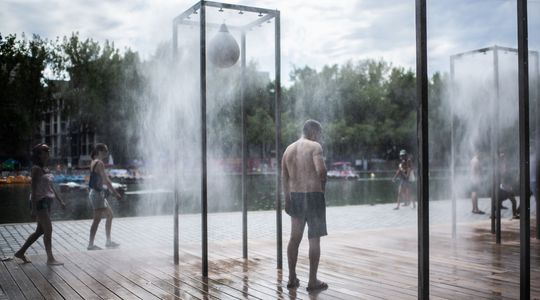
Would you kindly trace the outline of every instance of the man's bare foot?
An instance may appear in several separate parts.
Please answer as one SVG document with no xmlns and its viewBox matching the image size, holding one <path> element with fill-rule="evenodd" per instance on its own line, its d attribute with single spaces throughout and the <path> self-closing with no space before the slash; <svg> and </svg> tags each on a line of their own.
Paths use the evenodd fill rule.
<svg viewBox="0 0 540 300">
<path fill-rule="evenodd" d="M 26 257 L 26 255 L 18 253 L 15 253 L 14 256 L 15 257 L 23 261 L 23 263 L 31 263 L 31 260 L 28 259 L 28 257 Z"/>
<path fill-rule="evenodd" d="M 54 266 L 60 266 L 65 264 L 62 262 L 56 261 L 58 260 L 52 259 L 54 260 L 49 260 L 47 261 L 47 265 Z"/>
<path fill-rule="evenodd" d="M 291 289 L 299 287 L 300 283 L 298 278 L 291 279 L 289 279 L 287 286 L 288 289 Z"/>
<path fill-rule="evenodd" d="M 399 210 L 399 207 L 396 207 L 392 210 Z"/>
<path fill-rule="evenodd" d="M 327 289 L 328 289 L 328 284 L 319 280 L 317 280 L 317 281 L 315 284 L 309 283 L 306 289 L 308 292 L 316 292 L 323 291 Z"/>
</svg>

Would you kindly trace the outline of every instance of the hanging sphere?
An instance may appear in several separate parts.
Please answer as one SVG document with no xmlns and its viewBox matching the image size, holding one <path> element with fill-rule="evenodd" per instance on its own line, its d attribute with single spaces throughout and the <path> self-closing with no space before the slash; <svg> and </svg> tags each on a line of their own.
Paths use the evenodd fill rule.
<svg viewBox="0 0 540 300">
<path fill-rule="evenodd" d="M 223 68 L 227 68 L 232 66 L 238 61 L 240 54 L 240 50 L 238 45 L 235 39 L 229 32 L 225 24 L 222 24 L 220 28 L 218 33 L 213 37 L 209 44 L 208 53 L 209 60 L 218 67 Z"/>
</svg>

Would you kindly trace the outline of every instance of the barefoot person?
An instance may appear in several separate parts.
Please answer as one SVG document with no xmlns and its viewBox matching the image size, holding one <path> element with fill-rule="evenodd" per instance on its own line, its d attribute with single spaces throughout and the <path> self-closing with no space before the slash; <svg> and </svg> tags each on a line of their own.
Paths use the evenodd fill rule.
<svg viewBox="0 0 540 300">
<path fill-rule="evenodd" d="M 473 157 L 470 162 L 471 180 L 471 187 L 470 192 L 471 190 L 472 212 L 474 214 L 485 214 L 485 212 L 481 211 L 478 206 L 478 196 L 482 181 L 482 172 L 481 159 L 481 155 L 478 151 Z"/>
<path fill-rule="evenodd" d="M 45 166 L 49 158 L 49 147 L 45 144 L 38 144 L 32 150 L 32 158 L 33 166 L 31 172 L 32 183 L 31 184 L 31 215 L 36 218 L 37 224 L 36 231 L 29 236 L 24 244 L 13 256 L 20 259 L 25 263 L 31 262 L 25 255 L 28 248 L 42 235 L 47 256 L 47 265 L 64 265 L 55 259 L 52 253 L 52 223 L 50 217 L 51 206 L 54 198 L 58 199 L 62 208 L 65 209 L 65 204 L 59 194 L 53 186 L 53 176 Z"/>
<path fill-rule="evenodd" d="M 291 216 L 291 233 L 287 251 L 289 270 L 288 288 L 296 288 L 300 285 L 296 273 L 296 266 L 299 246 L 303 235 L 305 224 L 308 224 L 309 256 L 310 266 L 307 290 L 311 292 L 323 290 L 328 288 L 327 284 L 317 279 L 317 272 L 320 255 L 320 237 L 327 235 L 324 191 L 327 172 L 323 158 L 322 148 L 319 142 L 321 135 L 321 126 L 319 122 L 312 120 L 307 120 L 304 125 L 302 137 L 287 147 L 284 153 L 282 161 L 282 174 L 285 197 L 285 212 Z"/>
<path fill-rule="evenodd" d="M 90 187 L 89 197 L 90 203 L 94 211 L 93 220 L 90 230 L 90 234 L 89 243 L 87 249 L 90 250 L 99 250 L 103 249 L 93 244 L 97 230 L 102 217 L 106 216 L 106 222 L 105 227 L 107 240 L 105 246 L 109 248 L 119 247 L 119 245 L 111 240 L 111 230 L 113 215 L 113 213 L 106 198 L 106 190 L 103 189 L 103 185 L 105 184 L 109 191 L 115 195 L 119 200 L 122 196 L 113 188 L 112 183 L 105 171 L 103 160 L 108 157 L 108 149 L 105 144 L 97 143 L 91 154 L 92 161 L 90 167 L 90 176 L 89 189 Z"/>
</svg>

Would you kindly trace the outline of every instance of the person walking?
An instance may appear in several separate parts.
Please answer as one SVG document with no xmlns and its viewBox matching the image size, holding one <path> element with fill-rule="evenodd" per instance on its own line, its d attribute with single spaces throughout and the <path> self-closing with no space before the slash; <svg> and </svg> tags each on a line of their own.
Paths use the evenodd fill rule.
<svg viewBox="0 0 540 300">
<path fill-rule="evenodd" d="M 53 185 L 53 176 L 46 167 L 49 157 L 50 148 L 46 144 L 42 143 L 33 147 L 32 152 L 32 160 L 33 166 L 31 172 L 31 194 L 30 198 L 31 208 L 31 215 L 37 220 L 37 226 L 35 232 L 30 235 L 22 246 L 13 256 L 21 260 L 25 263 L 31 262 L 25 254 L 28 248 L 42 235 L 47 256 L 47 264 L 52 266 L 63 265 L 63 263 L 56 260 L 52 252 L 52 222 L 50 216 L 52 203 L 55 198 L 59 201 L 61 208 L 65 210 L 65 203 L 62 198 Z"/>
<path fill-rule="evenodd" d="M 90 190 L 89 195 L 89 200 L 93 210 L 93 221 L 90 230 L 89 244 L 88 245 L 87 250 L 99 250 L 103 249 L 94 244 L 94 241 L 97 230 L 102 217 L 106 217 L 105 232 L 106 230 L 106 242 L 105 246 L 108 248 L 114 248 L 119 246 L 119 244 L 111 240 L 111 231 L 113 216 L 112 210 L 107 200 L 107 190 L 103 189 L 103 185 L 120 200 L 122 196 L 113 188 L 112 183 L 105 171 L 103 160 L 108 157 L 108 149 L 106 145 L 101 143 L 97 143 L 91 153 L 92 161 L 90 167 L 90 175 L 89 186 Z"/>
</svg>

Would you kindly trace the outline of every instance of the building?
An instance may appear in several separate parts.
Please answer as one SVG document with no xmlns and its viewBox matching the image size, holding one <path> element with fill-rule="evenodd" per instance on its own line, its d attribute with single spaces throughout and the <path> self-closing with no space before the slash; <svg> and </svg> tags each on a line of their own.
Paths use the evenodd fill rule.
<svg viewBox="0 0 540 300">
<path fill-rule="evenodd" d="M 90 161 L 90 153 L 97 138 L 95 132 L 90 128 L 82 124 L 72 117 L 68 116 L 62 97 L 62 93 L 67 89 L 68 81 L 54 81 L 55 85 L 58 87 L 58 91 L 54 95 L 56 102 L 52 109 L 43 112 L 43 119 L 41 123 L 39 135 L 42 143 L 45 143 L 51 147 L 50 157 L 51 163 L 65 165 L 69 167 L 83 167 L 89 165 Z"/>
</svg>

